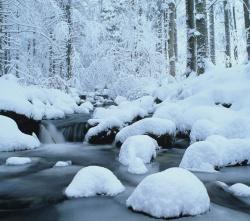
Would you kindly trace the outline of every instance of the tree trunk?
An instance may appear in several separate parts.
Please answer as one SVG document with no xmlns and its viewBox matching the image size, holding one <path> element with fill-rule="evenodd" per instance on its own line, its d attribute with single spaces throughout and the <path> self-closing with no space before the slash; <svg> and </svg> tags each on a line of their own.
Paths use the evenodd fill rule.
<svg viewBox="0 0 250 221">
<path fill-rule="evenodd" d="M 66 20 L 68 24 L 69 30 L 69 34 L 66 46 L 66 54 L 67 72 L 67 79 L 70 79 L 72 76 L 72 54 L 73 50 L 72 45 L 72 23 L 71 6 L 72 8 L 71 0 L 68 0 L 68 1 L 65 8 L 66 18 Z"/>
<path fill-rule="evenodd" d="M 196 72 L 197 67 L 196 60 L 197 60 L 196 53 L 197 44 L 195 34 L 195 25 L 194 6 L 194 0 L 186 0 L 186 18 L 187 36 L 187 66 L 186 75 L 189 76 L 191 72 Z"/>
<path fill-rule="evenodd" d="M 244 14 L 245 25 L 246 35 L 246 43 L 247 47 L 246 47 L 247 49 L 248 61 L 250 61 L 250 26 L 249 11 L 249 0 L 243 0 Z"/>
<path fill-rule="evenodd" d="M 209 10 L 209 31 L 210 35 L 209 36 L 210 40 L 209 44 L 210 42 L 210 57 L 211 61 L 215 66 L 216 62 L 215 45 L 215 35 L 214 18 L 214 6 L 212 5 Z"/>
<path fill-rule="evenodd" d="M 176 52 L 175 50 L 176 46 L 176 37 L 175 30 L 176 32 L 175 15 L 175 6 L 176 8 L 175 1 L 174 3 L 173 1 L 169 3 L 169 31 L 168 46 L 169 62 L 170 70 L 170 74 L 173 76 L 175 76 L 176 72 L 176 56 L 175 58 Z"/>
<path fill-rule="evenodd" d="M 225 28 L 225 32 L 226 48 L 225 52 L 226 56 L 226 67 L 228 68 L 232 67 L 231 56 L 231 42 L 230 25 L 229 9 L 230 10 L 229 4 L 227 0 L 225 0 L 223 1 L 224 9 L 224 16 Z"/>
<path fill-rule="evenodd" d="M 234 39 L 234 58 L 237 63 L 238 63 L 238 44 L 237 46 L 238 42 L 238 38 L 237 27 L 236 16 L 235 7 L 235 3 L 233 6 L 233 22 L 234 36 L 233 35 Z"/>
<path fill-rule="evenodd" d="M 205 71 L 205 61 L 208 57 L 208 32 L 207 23 L 206 4 L 206 0 L 195 0 L 196 16 L 196 21 L 197 41 L 197 74 L 199 75 L 204 73 Z"/>
<path fill-rule="evenodd" d="M 4 64 L 3 48 L 3 25 L 4 21 L 3 14 L 3 5 L 1 0 L 0 2 L 0 76 L 2 76 L 4 72 L 3 70 Z"/>
</svg>

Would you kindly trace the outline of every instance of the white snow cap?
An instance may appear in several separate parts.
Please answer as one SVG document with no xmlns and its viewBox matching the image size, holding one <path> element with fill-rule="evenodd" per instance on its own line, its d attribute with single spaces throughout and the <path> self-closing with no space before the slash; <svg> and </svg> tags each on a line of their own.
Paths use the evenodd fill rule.
<svg viewBox="0 0 250 221">
<path fill-rule="evenodd" d="M 0 115 L 0 151 L 13 151 L 20 150 L 33 149 L 39 146 L 40 144 L 39 140 L 33 136 L 27 135 L 23 133 L 19 130 L 15 121 L 10 118 Z"/>
<path fill-rule="evenodd" d="M 157 118 L 146 118 L 135 123 L 122 129 L 116 136 L 115 141 L 123 143 L 128 137 L 137 135 L 150 134 L 158 136 L 165 135 L 165 134 L 174 135 L 176 132 L 176 128 L 175 123 L 169 120 Z"/>
<path fill-rule="evenodd" d="M 11 157 L 6 160 L 6 165 L 11 165 L 13 166 L 18 165 L 22 165 L 29 164 L 33 161 L 29 158 L 25 157 Z"/>
<path fill-rule="evenodd" d="M 186 151 L 180 164 L 180 167 L 195 171 L 215 172 L 215 167 L 220 167 L 234 165 L 244 162 L 250 163 L 250 139 L 228 139 L 224 137 L 218 135 L 214 135 L 207 138 L 206 141 L 197 142 L 188 147 Z"/>
<path fill-rule="evenodd" d="M 136 157 L 131 161 L 130 162 L 128 168 L 128 172 L 134 174 L 144 174 L 148 172 L 148 170 L 143 161 L 141 158 Z"/>
<path fill-rule="evenodd" d="M 66 189 L 65 192 L 66 196 L 71 197 L 77 198 L 80 197 L 89 197 L 94 196 L 100 194 L 104 194 L 109 196 L 113 196 L 118 194 L 124 191 L 124 187 L 114 174 L 109 170 L 105 168 L 97 166 L 90 166 L 82 169 L 77 173 L 70 184 Z"/>
<path fill-rule="evenodd" d="M 210 200 L 206 189 L 202 182 L 194 175 L 190 172 L 186 170 L 179 168 L 171 168 L 162 172 L 151 175 L 146 177 L 137 187 L 127 201 L 127 206 L 138 212 L 143 212 L 151 215 L 157 218 L 170 218 L 184 216 L 191 216 L 198 215 L 204 213 L 209 210 Z"/>
<path fill-rule="evenodd" d="M 73 165 L 72 164 L 72 162 L 70 161 L 59 161 L 53 166 L 56 167 L 65 167 Z"/>
</svg>

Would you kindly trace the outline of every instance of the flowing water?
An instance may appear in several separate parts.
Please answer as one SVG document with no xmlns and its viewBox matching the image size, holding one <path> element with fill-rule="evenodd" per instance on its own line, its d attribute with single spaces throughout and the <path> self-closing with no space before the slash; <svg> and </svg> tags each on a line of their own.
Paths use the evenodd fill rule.
<svg viewBox="0 0 250 221">
<path fill-rule="evenodd" d="M 33 150 L 21 152 L 5 153 L 0 153 L 0 221 L 80 221 L 84 220 L 89 221 L 143 221 L 158 220 L 143 214 L 133 212 L 126 208 L 126 200 L 138 184 L 146 175 L 167 169 L 168 168 L 178 166 L 184 153 L 185 149 L 180 149 L 162 150 L 153 164 L 149 166 L 149 172 L 145 175 L 137 175 L 129 174 L 126 168 L 117 161 L 119 151 L 116 147 L 102 145 L 100 146 L 95 146 L 84 143 L 59 143 L 55 144 L 43 144 L 40 148 Z M 195 173 L 205 184 L 211 199 L 211 210 L 205 214 L 194 217 L 187 217 L 179 219 L 185 221 L 208 221 L 212 220 L 219 221 L 250 221 L 250 198 L 237 198 L 226 192 L 217 186 L 215 181 L 222 181 L 228 184 L 232 184 L 240 182 L 250 185 L 250 166 L 238 167 L 225 168 L 217 173 Z M 97 196 L 97 197 L 74 199 L 67 199 L 63 194 L 65 188 L 69 184 L 76 173 L 82 168 L 90 165 L 96 165 L 105 167 L 113 171 L 115 175 L 119 178 L 126 188 L 124 192 L 114 197 Z M 11 156 L 24 156 L 32 158 L 32 164 L 21 166 L 8 166 L 4 165 L 6 158 Z M 59 160 L 65 161 L 71 160 L 73 164 L 68 167 L 62 167 L 56 168 L 52 166 Z M 61 122 L 57 122 L 55 126 L 58 129 Z M 71 118 L 67 120 L 71 122 L 75 120 Z M 57 132 L 63 131 L 62 127 Z"/>
</svg>

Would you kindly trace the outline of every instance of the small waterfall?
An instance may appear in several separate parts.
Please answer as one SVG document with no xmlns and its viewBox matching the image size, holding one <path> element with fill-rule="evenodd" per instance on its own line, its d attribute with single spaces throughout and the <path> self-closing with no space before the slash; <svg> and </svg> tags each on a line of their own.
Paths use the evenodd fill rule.
<svg viewBox="0 0 250 221">
<path fill-rule="evenodd" d="M 40 127 L 40 134 L 39 139 L 41 143 L 48 144 L 68 142 L 83 142 L 85 135 L 87 132 L 87 122 L 91 115 L 87 114 L 71 114 L 73 115 L 69 115 L 62 119 L 47 120 L 43 120 Z"/>
<path fill-rule="evenodd" d="M 57 129 L 53 124 L 49 124 L 45 126 L 45 125 L 42 124 L 40 128 L 40 132 L 39 139 L 41 143 L 46 144 L 61 143 L 65 143 L 65 140 L 63 134 L 59 131 Z"/>
</svg>

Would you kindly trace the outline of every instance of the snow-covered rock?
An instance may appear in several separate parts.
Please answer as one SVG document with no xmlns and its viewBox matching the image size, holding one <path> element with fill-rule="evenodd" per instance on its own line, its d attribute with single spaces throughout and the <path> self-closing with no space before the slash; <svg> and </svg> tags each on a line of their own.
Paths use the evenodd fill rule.
<svg viewBox="0 0 250 221">
<path fill-rule="evenodd" d="M 132 158 L 134 159 L 130 161 L 128 167 L 128 172 L 134 174 L 144 174 L 148 172 L 148 170 L 143 161 L 141 158 L 135 157 L 136 158 Z"/>
<path fill-rule="evenodd" d="M 127 98 L 122 96 L 117 96 L 114 101 L 117 105 L 121 104 L 123 102 L 127 101 Z"/>
<path fill-rule="evenodd" d="M 71 114 L 75 112 L 85 112 L 85 108 L 81 109 L 77 104 L 81 98 L 72 96 L 61 91 L 56 89 L 51 89 L 41 88 L 37 86 L 25 86 L 21 85 L 15 80 L 11 80 L 1 77 L 0 80 L 0 86 L 1 90 L 0 97 L 0 110 L 7 111 L 12 111 L 16 113 L 24 115 L 35 120 L 58 118 L 62 118 L 67 114 Z"/>
<path fill-rule="evenodd" d="M 231 186 L 228 186 L 226 183 L 218 181 L 217 180 L 216 184 L 225 191 L 228 192 L 233 195 L 237 197 L 250 197 L 250 187 L 246 185 L 241 183 L 237 183 Z"/>
<path fill-rule="evenodd" d="M 228 139 L 224 137 L 218 135 L 209 136 L 205 141 L 197 142 L 188 147 L 186 151 L 180 164 L 180 167 L 195 171 L 200 171 L 215 172 L 215 169 L 220 167 L 244 164 L 250 163 L 250 139 Z"/>
<path fill-rule="evenodd" d="M 236 183 L 238 184 L 235 184 L 231 186 L 230 186 L 228 190 L 234 195 L 240 197 L 250 197 L 250 187 L 246 185 L 241 183 Z"/>
<path fill-rule="evenodd" d="M 33 149 L 39 146 L 40 144 L 39 140 L 33 136 L 27 135 L 21 132 L 18 128 L 16 122 L 11 119 L 7 117 L 0 115 L 0 151 L 11 151 L 20 150 Z"/>
<path fill-rule="evenodd" d="M 6 165 L 14 166 L 18 165 L 22 165 L 29 164 L 33 161 L 29 158 L 27 157 L 11 157 L 6 160 Z"/>
<path fill-rule="evenodd" d="M 119 155 L 119 160 L 123 165 L 128 166 L 132 160 L 133 162 L 135 158 L 140 158 L 143 162 L 144 163 L 150 163 L 156 156 L 156 150 L 158 147 L 158 145 L 156 141 L 150 137 L 146 135 L 140 135 L 136 136 L 132 136 L 127 139 L 123 144 L 121 147 Z"/>
<path fill-rule="evenodd" d="M 170 218 L 184 216 L 191 216 L 198 215 L 204 213 L 209 210 L 210 200 L 205 187 L 201 181 L 194 175 L 190 172 L 186 170 L 179 168 L 172 168 L 162 172 L 151 175 L 145 178 L 136 188 L 132 194 L 127 201 L 127 206 L 132 208 L 135 211 L 146 213 L 157 218 Z"/>
<path fill-rule="evenodd" d="M 81 105 L 76 108 L 76 112 L 79 113 L 84 113 L 89 114 L 92 110 L 93 112 L 94 107 L 92 103 L 89 101 L 87 101 L 81 104 Z"/>
<path fill-rule="evenodd" d="M 105 168 L 96 166 L 90 166 L 82 169 L 76 174 L 72 181 L 66 189 L 65 192 L 66 196 L 71 197 L 77 198 L 80 197 L 89 197 L 101 194 L 112 196 L 116 195 L 120 193 L 125 189 L 124 187 L 114 174 L 109 170 Z"/>
<path fill-rule="evenodd" d="M 136 120 L 146 117 L 150 113 L 154 112 L 154 98 L 150 96 L 146 96 L 139 99 L 132 101 L 125 101 L 121 102 L 118 106 L 111 106 L 107 108 L 100 107 L 95 109 L 93 116 L 93 118 L 88 121 L 90 128 L 87 133 L 85 139 L 87 142 L 97 144 L 101 143 L 102 144 L 107 144 L 112 143 L 114 139 L 117 132 L 122 128 Z"/>
<path fill-rule="evenodd" d="M 60 161 L 56 162 L 57 163 L 53 166 L 56 167 L 65 167 L 73 165 L 72 164 L 72 162 L 70 161 Z"/>
<path fill-rule="evenodd" d="M 176 132 L 176 127 L 174 123 L 172 121 L 158 118 L 148 118 L 141 120 L 131 125 L 124 128 L 116 135 L 115 142 L 119 144 L 120 143 L 124 143 L 126 139 L 132 136 L 139 135 L 147 135 L 151 136 L 158 141 L 159 145 L 162 146 L 166 146 L 171 144 Z"/>
</svg>

